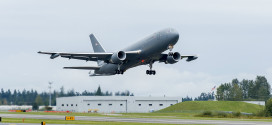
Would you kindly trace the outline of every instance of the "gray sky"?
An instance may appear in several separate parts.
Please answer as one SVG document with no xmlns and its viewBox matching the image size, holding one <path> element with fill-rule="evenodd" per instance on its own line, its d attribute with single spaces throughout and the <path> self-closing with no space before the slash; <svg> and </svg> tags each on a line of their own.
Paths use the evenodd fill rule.
<svg viewBox="0 0 272 125">
<path fill-rule="evenodd" d="M 235 78 L 255 79 L 256 75 L 265 75 L 271 83 L 272 79 L 272 58 L 271 54 L 272 38 L 272 0 L 189 0 L 185 1 L 181 0 L 117 0 L 113 1 L 97 0 L 82 0 L 78 1 L 60 0 L 48 0 L 44 1 L 28 0 L 12 1 L 14 0 L 0 0 L 0 50 L 1 54 L 0 65 L 0 88 L 9 89 L 36 89 L 40 91 L 48 91 L 48 81 L 54 81 L 53 88 L 58 89 L 63 85 L 67 89 L 74 89 L 78 91 L 86 90 L 94 91 L 101 84 L 102 90 L 117 91 L 129 90 L 138 96 L 184 96 L 188 95 L 193 97 L 197 96 L 202 92 L 209 92 L 214 85 L 220 85 L 220 83 L 228 82 Z M 93 32 L 98 39 L 107 51 L 115 52 L 133 43 L 154 32 L 169 27 L 174 28 L 180 32 L 180 39 L 173 51 L 177 51 L 183 54 L 195 54 L 199 55 L 199 59 L 189 63 L 183 60 L 173 65 L 167 65 L 158 63 L 154 64 L 154 68 L 158 73 L 154 76 L 147 76 L 144 71 L 148 69 L 148 66 L 141 66 L 129 70 L 123 75 L 119 75 L 107 77 L 88 77 L 88 71 L 78 70 L 65 70 L 61 67 L 68 66 L 77 66 L 96 65 L 96 63 L 58 58 L 52 61 L 48 56 L 36 54 L 39 51 L 93 52 L 88 35 Z"/>
</svg>

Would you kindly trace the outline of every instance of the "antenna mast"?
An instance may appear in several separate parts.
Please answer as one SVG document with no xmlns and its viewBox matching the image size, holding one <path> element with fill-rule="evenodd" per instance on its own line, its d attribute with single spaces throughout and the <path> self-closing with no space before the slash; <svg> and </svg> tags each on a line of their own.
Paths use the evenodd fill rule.
<svg viewBox="0 0 272 125">
<path fill-rule="evenodd" d="M 48 86 L 49 90 L 49 106 L 51 106 L 51 91 L 53 82 L 49 82 L 49 88 Z"/>
</svg>

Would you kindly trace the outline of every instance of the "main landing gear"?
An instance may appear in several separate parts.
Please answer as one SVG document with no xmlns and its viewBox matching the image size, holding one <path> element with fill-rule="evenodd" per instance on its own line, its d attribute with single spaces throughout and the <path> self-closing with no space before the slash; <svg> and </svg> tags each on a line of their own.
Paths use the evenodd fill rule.
<svg viewBox="0 0 272 125">
<path fill-rule="evenodd" d="M 146 70 L 146 74 L 149 75 L 155 75 L 156 73 L 156 71 L 154 70 Z"/>
<path fill-rule="evenodd" d="M 115 72 L 115 74 L 123 74 L 124 72 L 124 70 L 120 70 L 120 68 L 122 64 L 118 64 L 118 68 Z"/>
<path fill-rule="evenodd" d="M 122 70 L 116 70 L 115 73 L 118 74 L 123 74 L 125 72 Z"/>
<path fill-rule="evenodd" d="M 149 63 L 150 70 L 146 70 L 146 74 L 149 75 L 155 75 L 156 73 L 156 71 L 154 70 L 152 70 L 152 66 L 153 62 L 151 61 L 150 65 Z"/>
</svg>

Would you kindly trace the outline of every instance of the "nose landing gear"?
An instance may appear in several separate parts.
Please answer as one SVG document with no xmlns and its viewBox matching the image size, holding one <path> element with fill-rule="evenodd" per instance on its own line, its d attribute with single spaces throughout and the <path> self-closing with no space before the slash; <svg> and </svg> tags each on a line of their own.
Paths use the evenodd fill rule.
<svg viewBox="0 0 272 125">
<path fill-rule="evenodd" d="M 156 73 L 156 71 L 154 70 L 152 70 L 152 66 L 154 62 L 152 60 L 149 65 L 150 69 L 151 70 L 146 70 L 146 74 L 149 75 L 155 75 Z"/>
<path fill-rule="evenodd" d="M 168 47 L 168 48 L 171 52 L 172 50 L 174 47 L 174 46 L 170 44 Z"/>
</svg>

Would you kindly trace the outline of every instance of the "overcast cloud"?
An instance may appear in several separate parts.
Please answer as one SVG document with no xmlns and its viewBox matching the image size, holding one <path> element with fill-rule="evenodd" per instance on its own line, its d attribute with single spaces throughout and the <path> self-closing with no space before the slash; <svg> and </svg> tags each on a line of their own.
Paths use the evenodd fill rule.
<svg viewBox="0 0 272 125">
<path fill-rule="evenodd" d="M 44 1 L 28 0 L 0 0 L 0 48 L 1 55 L 0 64 L 0 88 L 9 89 L 36 89 L 40 91 L 48 91 L 48 81 L 54 81 L 53 88 L 58 90 L 62 85 L 67 89 L 73 88 L 77 91 L 82 91 L 86 89 L 92 91 L 101 85 L 102 90 L 117 91 L 129 90 L 138 96 L 184 96 L 188 95 L 193 97 L 197 96 L 202 92 L 209 92 L 214 85 L 230 81 L 234 78 L 240 78 L 255 79 L 256 75 L 265 75 L 271 83 L 272 79 L 272 58 L 271 54 L 272 38 L 272 0 L 189 0 L 185 1 L 181 0 L 119 0 L 112 1 L 100 0 L 82 0 L 78 1 L 60 0 L 48 0 Z M 183 54 L 195 54 L 199 55 L 199 59 L 189 63 L 183 60 L 177 64 L 171 65 L 160 64 L 156 63 L 153 68 L 158 72 L 156 76 L 147 76 L 144 71 L 149 68 L 146 66 L 141 66 L 128 70 L 125 75 L 121 75 L 102 77 L 88 77 L 88 71 L 76 70 L 65 70 L 61 67 L 70 66 L 97 65 L 96 63 L 73 60 L 58 58 L 52 61 L 48 56 L 36 54 L 39 51 L 93 52 L 88 35 L 93 32 L 98 39 L 107 51 L 115 52 L 133 43 L 154 32 L 169 27 L 175 28 L 180 34 L 180 39 L 173 51 L 178 51 Z"/>
</svg>

